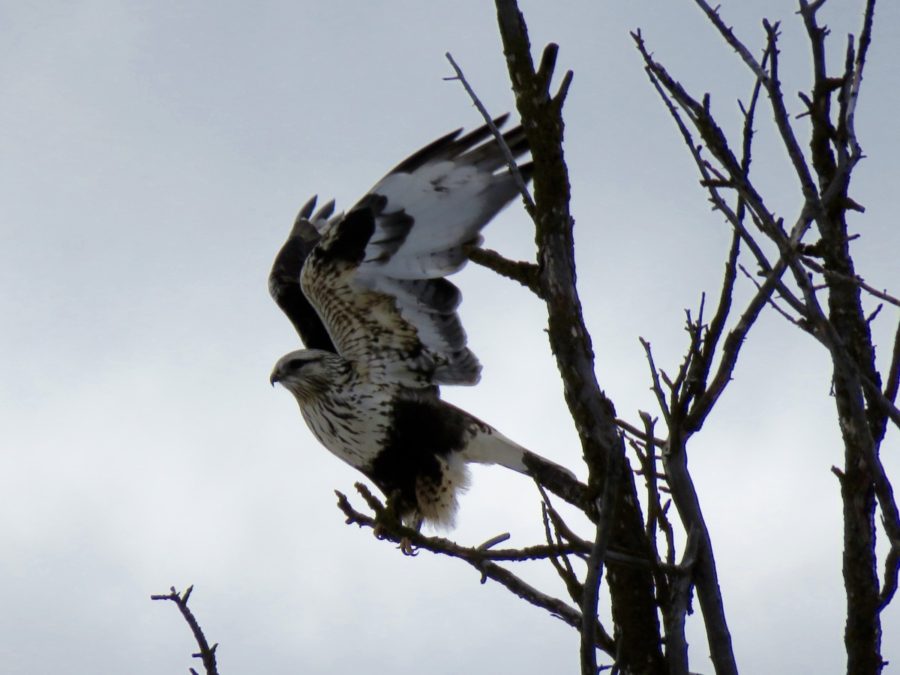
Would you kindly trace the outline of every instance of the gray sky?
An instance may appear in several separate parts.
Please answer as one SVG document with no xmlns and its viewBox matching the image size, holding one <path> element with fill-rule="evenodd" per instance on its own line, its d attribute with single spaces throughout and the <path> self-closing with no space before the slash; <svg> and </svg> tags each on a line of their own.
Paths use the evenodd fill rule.
<svg viewBox="0 0 900 675">
<path fill-rule="evenodd" d="M 448 130 L 481 122 L 443 57 L 450 50 L 494 113 L 513 109 L 491 3 L 355 2 L 151 3 L 86 1 L 0 4 L 0 314 L 5 318 L 0 336 L 0 663 L 5 673 L 186 673 L 194 645 L 174 607 L 149 602 L 149 594 L 196 584 L 192 605 L 219 651 L 222 673 L 351 672 L 489 672 L 576 672 L 578 636 L 569 627 L 478 578 L 468 567 L 424 553 L 413 560 L 342 521 L 331 490 L 350 492 L 358 475 L 316 445 L 288 393 L 268 387 L 273 361 L 299 344 L 290 325 L 266 296 L 265 275 L 299 207 L 313 192 L 347 206 L 406 154 Z M 651 340 L 659 363 L 672 369 L 684 349 L 683 310 L 717 288 L 730 235 L 720 216 L 711 213 L 682 142 L 642 71 L 627 31 L 640 26 L 651 48 L 694 93 L 710 90 L 723 122 L 737 123 L 736 98 L 746 98 L 753 82 L 691 2 L 523 2 L 534 45 L 560 42 L 559 67 L 577 71 L 567 106 L 567 150 L 573 186 L 582 297 L 597 352 L 598 376 L 624 418 L 655 410 L 638 335 Z M 712 533 L 738 661 L 746 672 L 843 672 L 843 595 L 840 573 L 840 501 L 830 466 L 842 463 L 825 352 L 772 313 L 754 329 L 729 391 L 691 448 L 691 464 Z M 472 266 L 457 276 L 470 343 L 485 365 L 482 384 L 445 395 L 537 452 L 585 472 L 544 335 L 542 307 L 519 287 Z M 855 176 L 853 195 L 868 211 L 855 221 L 858 268 L 874 286 L 899 289 L 895 195 L 897 177 L 900 8 L 884 1 L 881 5 L 857 120 L 867 157 Z M 508 529 L 517 545 L 540 542 L 539 506 L 529 481 L 499 469 L 477 468 L 453 537 L 472 545 Z M 782 55 L 787 92 L 806 86 L 809 67 L 793 2 L 723 2 L 726 19 L 756 50 L 762 43 L 761 16 L 785 20 Z M 799 206 L 795 181 L 762 116 L 754 170 L 772 205 L 791 220 Z M 533 234 L 518 204 L 487 228 L 487 244 L 516 259 L 533 257 Z M 827 13 L 835 63 L 862 3 L 835 0 Z M 884 615 L 885 658 L 900 662 L 900 611 L 895 603 Z M 898 312 L 886 307 L 875 326 L 883 366 Z M 700 622 L 690 625 L 695 670 L 710 672 Z M 900 472 L 895 431 L 883 453 L 895 478 Z M 549 571 L 535 567 L 526 576 L 562 595 Z"/>
</svg>

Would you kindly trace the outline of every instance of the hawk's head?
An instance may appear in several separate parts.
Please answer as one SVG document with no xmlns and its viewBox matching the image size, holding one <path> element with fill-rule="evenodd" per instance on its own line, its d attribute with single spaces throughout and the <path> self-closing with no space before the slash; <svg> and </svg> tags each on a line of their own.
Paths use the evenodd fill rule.
<svg viewBox="0 0 900 675">
<path fill-rule="evenodd" d="M 277 362 L 270 376 L 270 384 L 280 383 L 293 394 L 301 404 L 326 393 L 332 383 L 346 375 L 349 365 L 339 356 L 331 352 L 315 349 L 303 349 L 288 353 Z"/>
</svg>

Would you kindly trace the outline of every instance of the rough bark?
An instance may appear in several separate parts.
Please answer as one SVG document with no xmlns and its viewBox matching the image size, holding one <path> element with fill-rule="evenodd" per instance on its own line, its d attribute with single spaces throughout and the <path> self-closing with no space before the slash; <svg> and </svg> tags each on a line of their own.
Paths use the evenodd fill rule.
<svg viewBox="0 0 900 675">
<path fill-rule="evenodd" d="M 516 102 L 530 145 L 534 162 L 535 223 L 541 286 L 548 311 L 548 335 L 563 381 L 565 397 L 582 442 L 584 456 L 590 472 L 589 485 L 600 498 L 610 453 L 624 453 L 624 442 L 617 426 L 614 403 L 602 392 L 594 374 L 594 354 L 577 292 L 574 256 L 573 220 L 569 210 L 570 190 L 562 146 L 564 127 L 561 112 L 571 73 L 567 73 L 556 96 L 549 89 L 556 57 L 556 45 L 547 48 L 537 72 L 534 67 L 526 25 L 515 0 L 496 0 L 498 22 Z M 617 666 L 625 673 L 666 673 L 652 575 L 648 569 L 609 566 L 607 572 L 613 618 L 618 632 Z M 640 555 L 649 551 L 633 475 L 627 463 L 620 464 L 619 499 L 611 525 L 611 541 L 621 549 Z"/>
</svg>

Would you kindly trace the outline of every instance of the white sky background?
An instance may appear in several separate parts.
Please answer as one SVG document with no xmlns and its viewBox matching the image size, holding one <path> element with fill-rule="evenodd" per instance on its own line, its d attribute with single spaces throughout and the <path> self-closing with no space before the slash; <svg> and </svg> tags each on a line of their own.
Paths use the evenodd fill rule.
<svg viewBox="0 0 900 675">
<path fill-rule="evenodd" d="M 350 492 L 358 475 L 316 445 L 290 395 L 267 384 L 273 361 L 298 345 L 293 329 L 266 295 L 267 270 L 300 205 L 314 192 L 348 206 L 400 159 L 447 130 L 481 122 L 443 57 L 451 50 L 487 106 L 496 114 L 513 108 L 491 2 L 0 3 L 0 444 L 0 670 L 11 675 L 40 672 L 149 674 L 186 672 L 194 644 L 175 607 L 149 601 L 149 594 L 196 584 L 192 606 L 218 651 L 222 673 L 353 672 L 576 672 L 577 634 L 561 622 L 519 601 L 463 564 L 424 553 L 411 560 L 364 531 L 345 526 L 331 490 Z M 748 97 L 752 79 L 690 1 L 676 2 L 524 2 L 534 46 L 560 42 L 559 68 L 577 72 L 567 104 L 567 149 L 574 195 L 580 288 L 594 339 L 600 381 L 627 419 L 655 409 L 638 335 L 652 341 L 659 364 L 673 370 L 684 348 L 683 310 L 718 288 L 730 231 L 707 204 L 687 151 L 646 77 L 627 31 L 641 26 L 650 48 L 692 92 L 713 91 L 713 107 L 736 132 L 738 98 Z M 738 662 L 746 672 L 844 672 L 840 501 L 831 466 L 842 464 L 825 351 L 770 312 L 752 332 L 731 386 L 691 449 L 691 464 L 712 534 Z M 445 395 L 536 451 L 576 468 L 580 454 L 544 334 L 542 307 L 520 287 L 472 266 L 454 279 L 464 290 L 463 314 L 472 346 L 486 366 L 481 385 Z M 851 194 L 869 210 L 854 219 L 858 268 L 874 286 L 898 289 L 896 213 L 899 10 L 896 3 L 880 4 L 857 123 L 868 158 L 858 169 Z M 498 469 L 478 468 L 453 537 L 472 545 L 508 529 L 515 545 L 540 542 L 539 507 L 529 481 Z M 809 62 L 794 2 L 723 2 L 725 18 L 758 54 L 763 41 L 760 17 L 785 20 L 782 60 L 788 95 L 808 86 Z M 790 171 L 762 114 L 754 169 L 773 207 L 792 222 L 799 207 L 797 183 Z M 517 204 L 487 229 L 487 244 L 514 258 L 532 258 L 534 235 Z M 861 2 L 833 2 L 823 16 L 834 30 L 832 63 L 839 63 L 846 32 L 858 31 Z M 900 614 L 896 602 L 884 615 L 884 657 L 900 662 Z M 888 306 L 875 324 L 883 368 L 898 313 Z M 693 670 L 710 672 L 700 621 L 692 619 Z M 900 471 L 895 431 L 883 450 L 896 481 Z M 535 570 L 529 577 L 562 594 L 549 572 Z"/>
</svg>

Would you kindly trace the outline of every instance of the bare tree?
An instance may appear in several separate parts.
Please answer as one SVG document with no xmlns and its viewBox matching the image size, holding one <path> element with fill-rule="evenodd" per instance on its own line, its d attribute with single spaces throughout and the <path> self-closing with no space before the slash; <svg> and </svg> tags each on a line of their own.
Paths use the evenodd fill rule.
<svg viewBox="0 0 900 675">
<path fill-rule="evenodd" d="M 877 370 L 864 293 L 893 308 L 900 306 L 897 298 L 866 283 L 854 268 L 847 214 L 862 209 L 849 195 L 851 175 L 863 156 L 854 121 L 873 24 L 874 0 L 864 3 L 859 39 L 849 36 L 840 70 L 829 72 L 824 54 L 828 32 L 816 19 L 825 1 L 799 1 L 799 16 L 806 29 L 814 66 L 811 88 L 800 95 L 806 107 L 803 121 L 791 120 L 779 76 L 779 24 L 764 21 L 763 43 L 757 58 L 707 2 L 695 0 L 721 38 L 749 68 L 755 84 L 742 105 L 743 126 L 730 134 L 716 121 L 708 94 L 693 96 L 651 54 L 639 30 L 632 35 L 649 78 L 684 139 L 710 201 L 733 232 L 720 289 L 710 311 L 704 294 L 696 311 L 686 313 L 687 346 L 682 360 L 669 370 L 656 363 L 650 343 L 643 339 L 657 412 L 639 411 L 636 424 L 621 419 L 595 377 L 593 351 L 575 284 L 574 241 L 567 168 L 563 151 L 563 106 L 573 73 L 567 72 L 553 88 L 557 45 L 548 45 L 535 68 L 524 18 L 513 0 L 496 0 L 498 22 L 513 89 L 534 158 L 534 198 L 523 191 L 525 206 L 534 223 L 538 253 L 536 262 L 512 261 L 493 251 L 476 252 L 473 260 L 523 284 L 546 302 L 550 344 L 561 374 L 565 398 L 579 436 L 589 476 L 587 485 L 576 484 L 539 466 L 531 467 L 542 494 L 546 543 L 523 549 L 499 550 L 493 540 L 473 549 L 404 529 L 364 487 L 358 485 L 375 517 L 358 512 L 341 493 L 338 502 L 350 522 L 378 528 L 382 537 L 462 559 L 529 602 L 546 609 L 580 631 L 582 673 L 597 673 L 597 649 L 611 658 L 615 672 L 688 674 L 689 656 L 684 629 L 694 593 L 702 611 L 711 660 L 717 674 L 738 673 L 716 567 L 713 545 L 687 463 L 689 441 L 702 427 L 730 382 L 743 346 L 759 316 L 768 306 L 827 349 L 833 365 L 834 398 L 845 450 L 844 468 L 836 469 L 844 505 L 844 576 L 847 600 L 846 648 L 848 673 L 878 673 L 882 671 L 880 614 L 895 594 L 900 556 L 900 520 L 889 479 L 880 461 L 880 447 L 889 423 L 900 425 L 896 401 L 900 371 L 900 328 L 885 375 Z M 766 106 L 801 186 L 795 213 L 780 215 L 770 208 L 750 173 L 757 109 Z M 563 580 L 569 600 L 555 598 L 527 584 L 511 570 L 510 562 L 547 558 Z M 591 534 L 576 534 L 554 509 L 548 491 L 579 507 L 596 525 Z M 597 605 L 604 566 L 612 610 L 613 631 L 598 622 Z M 757 288 L 745 306 L 736 306 L 734 291 L 742 272 Z M 879 580 L 875 543 L 880 530 L 891 544 Z M 686 535 L 683 550 L 676 551 L 676 526 Z M 810 138 L 807 151 L 798 139 L 805 125 Z M 571 557 L 583 559 L 587 571 L 578 574 Z M 458 77 L 478 102 L 451 56 Z M 635 477 L 643 479 L 641 497 Z"/>
<path fill-rule="evenodd" d="M 796 124 L 789 117 L 779 76 L 779 26 L 764 20 L 765 44 L 758 60 L 704 0 L 695 0 L 713 26 L 756 76 L 756 87 L 747 110 L 742 155 L 739 160 L 710 110 L 708 95 L 697 101 L 648 53 L 639 34 L 634 36 L 645 62 L 648 75 L 668 107 L 693 154 L 712 203 L 733 227 L 737 243 L 749 250 L 763 280 L 758 290 L 783 316 L 826 348 L 831 356 L 834 397 L 845 450 L 844 467 L 837 470 L 844 507 L 844 545 L 843 570 L 847 601 L 845 640 L 849 673 L 878 673 L 882 671 L 880 613 L 893 597 L 897 585 L 900 521 L 890 482 L 879 458 L 888 420 L 900 425 L 896 401 L 900 361 L 900 328 L 895 339 L 892 360 L 884 378 L 877 368 L 869 321 L 861 298 L 864 292 L 898 307 L 897 299 L 866 284 L 854 269 L 847 213 L 864 210 L 849 195 L 852 172 L 863 156 L 854 119 L 874 20 L 875 0 L 865 2 L 858 41 L 849 35 L 842 69 L 830 73 L 826 63 L 827 28 L 819 24 L 818 15 L 825 1 L 799 1 L 799 13 L 807 32 L 814 69 L 810 91 L 801 94 L 810 131 L 808 152 L 801 148 Z M 771 211 L 749 175 L 753 114 L 760 90 L 770 108 L 781 142 L 803 189 L 790 230 L 784 227 L 785 218 Z M 875 521 L 876 503 L 891 550 L 885 562 L 883 584 L 878 578 L 875 544 L 878 531 Z M 778 257 L 765 254 L 761 242 L 775 243 Z M 702 331 L 699 321 L 693 330 Z"/>
<path fill-rule="evenodd" d="M 701 431 L 730 382 L 742 349 L 762 311 L 775 311 L 828 350 L 833 368 L 833 393 L 845 451 L 844 468 L 835 468 L 844 505 L 843 570 L 847 601 L 846 645 L 848 674 L 876 674 L 882 671 L 880 614 L 896 594 L 900 556 L 900 520 L 891 484 L 879 458 L 888 425 L 900 426 L 896 401 L 900 379 L 900 326 L 887 370 L 878 371 L 870 327 L 878 311 L 866 314 L 864 296 L 896 309 L 898 298 L 865 282 L 854 266 L 847 214 L 863 210 L 850 196 L 851 175 L 863 155 L 854 120 L 873 28 L 875 0 L 865 1 L 858 39 L 850 35 L 840 69 L 830 71 L 825 57 L 828 31 L 817 19 L 825 0 L 799 0 L 799 19 L 805 27 L 815 69 L 809 91 L 799 94 L 807 109 L 802 119 L 791 119 L 780 80 L 779 24 L 764 21 L 759 57 L 729 28 L 717 10 L 702 0 L 695 0 L 712 27 L 750 71 L 754 85 L 741 104 L 742 127 L 729 131 L 716 121 L 709 94 L 692 95 L 651 53 L 639 30 L 632 34 L 651 84 L 670 113 L 696 165 L 703 190 L 732 233 L 721 285 L 711 303 L 703 293 L 696 311 L 686 311 L 687 343 L 682 360 L 669 369 L 656 362 L 650 342 L 642 338 L 654 400 L 630 422 L 619 415 L 595 376 L 593 349 L 577 290 L 568 172 L 563 151 L 563 107 L 573 75 L 569 71 L 553 86 L 558 47 L 548 44 L 535 68 L 525 20 L 514 0 L 495 0 L 499 28 L 513 89 L 534 160 L 534 196 L 520 180 L 526 210 L 535 224 L 536 261 L 513 261 L 492 250 L 475 251 L 472 260 L 518 282 L 546 303 L 550 346 L 561 374 L 564 395 L 581 443 L 589 478 L 586 485 L 538 461 L 530 465 L 541 498 L 545 541 L 521 549 L 500 548 L 503 535 L 473 548 L 403 527 L 391 508 L 359 483 L 356 487 L 368 510 L 360 511 L 339 491 L 338 505 L 350 523 L 375 530 L 379 538 L 463 560 L 489 579 L 575 628 L 581 635 L 581 672 L 597 674 L 599 650 L 616 673 L 688 675 L 691 661 L 684 626 L 695 596 L 702 612 L 711 661 L 717 674 L 738 673 L 711 538 L 687 462 L 690 440 Z M 793 214 L 776 213 L 755 185 L 751 170 L 755 123 L 765 107 L 801 186 Z M 522 580 L 516 566 L 535 559 L 550 562 L 569 596 L 561 599 Z M 593 531 L 578 533 L 553 505 L 558 498 L 578 507 L 593 523 Z M 604 626 L 597 613 L 601 587 L 609 593 L 613 626 Z M 756 285 L 749 301 L 739 306 L 734 292 L 738 282 Z M 888 538 L 889 551 L 879 567 L 875 544 L 880 533 Z M 449 57 L 457 77 L 480 106 L 457 64 Z M 167 598 L 185 611 L 187 597 L 173 592 Z M 200 645 L 204 664 L 215 652 Z"/>
</svg>

